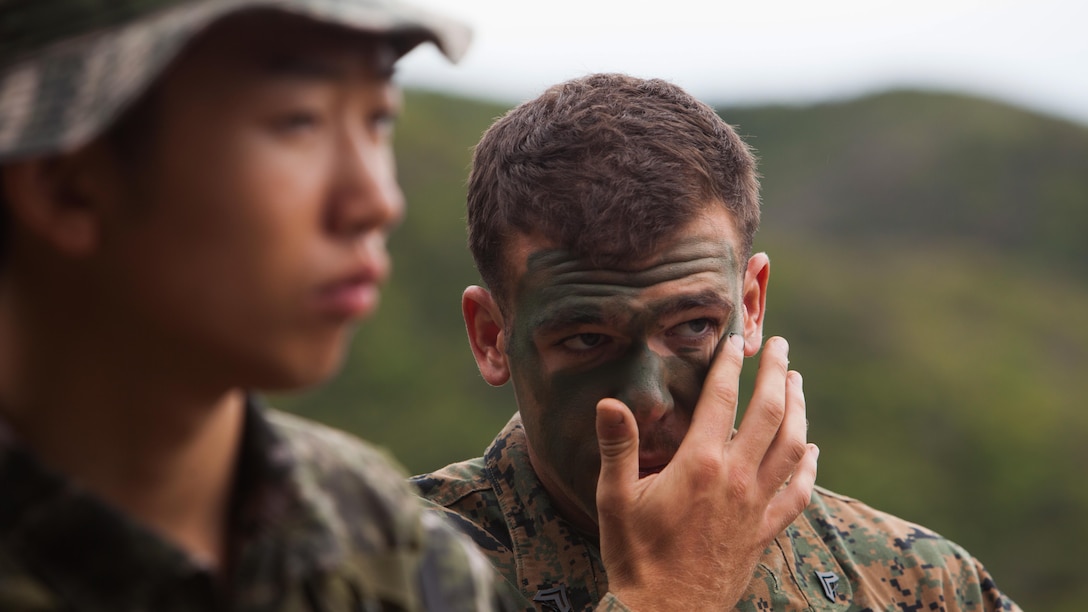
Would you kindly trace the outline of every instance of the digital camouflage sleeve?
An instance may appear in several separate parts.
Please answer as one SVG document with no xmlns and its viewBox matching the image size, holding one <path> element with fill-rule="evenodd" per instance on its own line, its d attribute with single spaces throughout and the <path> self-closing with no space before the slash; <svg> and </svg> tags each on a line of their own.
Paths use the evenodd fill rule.
<svg viewBox="0 0 1088 612">
<path fill-rule="evenodd" d="M 164 540 L 37 462 L 0 423 L 0 611 L 152 612 L 249 611 L 322 612 L 388 610 L 488 611 L 514 609 L 498 591 L 493 571 L 470 543 L 437 517 L 424 513 L 400 470 L 392 466 L 383 453 L 350 436 L 298 418 L 264 410 L 251 404 L 247 413 L 231 526 L 232 567 L 226 580 Z"/>
<path fill-rule="evenodd" d="M 809 506 L 766 550 L 736 611 L 796 610 L 969 611 L 1019 610 L 1018 606 L 1001 593 L 984 567 L 959 546 L 924 528 L 876 510 L 856 500 L 817 487 Z M 452 516 L 456 525 L 474 540 L 508 582 L 534 603 L 527 610 L 554 611 L 619 609 L 620 604 L 608 595 L 608 583 L 595 536 L 579 533 L 557 513 L 529 464 L 520 418 L 516 414 L 481 457 L 449 466 L 437 472 L 412 478 L 426 499 L 435 504 L 436 511 Z M 683 593 L 676 593 L 677 602 L 683 602 Z"/>
</svg>

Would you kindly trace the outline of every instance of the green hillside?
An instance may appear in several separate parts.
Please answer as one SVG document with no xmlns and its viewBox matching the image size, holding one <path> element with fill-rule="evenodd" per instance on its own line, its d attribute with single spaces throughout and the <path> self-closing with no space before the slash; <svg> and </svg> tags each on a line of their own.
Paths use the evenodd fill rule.
<svg viewBox="0 0 1088 612">
<path fill-rule="evenodd" d="M 805 375 L 812 439 L 821 445 L 819 483 L 940 531 L 982 558 L 1003 588 L 1027 610 L 1081 610 L 1088 593 L 1078 565 L 1088 546 L 1088 410 L 1088 243 L 1088 128 L 977 99 L 915 92 L 898 92 L 841 103 L 802 108 L 746 108 L 721 111 L 759 151 L 764 182 L 764 224 L 755 246 L 771 254 L 772 268 L 767 331 L 790 339 L 792 364 Z M 477 280 L 463 237 L 464 182 L 472 145 L 504 107 L 412 91 L 398 130 L 398 160 L 409 203 L 408 219 L 392 240 L 395 271 L 377 318 L 360 328 L 344 373 L 329 385 L 302 396 L 273 398 L 277 404 L 358 433 L 389 448 L 414 473 L 478 454 L 514 410 L 509 388 L 491 389 L 479 378 L 465 340 L 459 309 L 461 289 Z"/>
<path fill-rule="evenodd" d="M 907 236 L 913 240 L 942 240 L 967 241 L 1009 254 L 1034 255 L 1039 263 L 1088 271 L 1088 195 L 1088 128 L 1064 121 L 1045 118 L 994 102 L 948 94 L 896 92 L 848 102 L 800 109 L 779 107 L 730 110 L 723 114 L 761 153 L 765 186 L 765 227 L 781 230 L 793 229 L 828 237 L 855 237 L 873 241 Z"/>
</svg>

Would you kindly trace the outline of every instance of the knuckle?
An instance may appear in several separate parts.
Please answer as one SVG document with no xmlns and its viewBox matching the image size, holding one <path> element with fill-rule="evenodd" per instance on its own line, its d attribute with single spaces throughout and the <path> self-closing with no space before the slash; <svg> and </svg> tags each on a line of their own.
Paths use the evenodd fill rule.
<svg viewBox="0 0 1088 612">
<path fill-rule="evenodd" d="M 754 478 L 746 472 L 741 470 L 732 470 L 729 475 L 727 487 L 728 494 L 731 499 L 738 500 L 746 499 L 752 494 L 756 484 Z"/>
<path fill-rule="evenodd" d="M 808 506 L 812 500 L 813 488 L 811 485 L 806 487 L 802 492 L 801 497 L 801 502 L 802 510 Z"/>
<path fill-rule="evenodd" d="M 780 497 L 775 520 L 771 523 L 770 527 L 776 534 L 784 529 L 792 523 L 804 510 L 808 506 L 809 500 L 809 495 L 805 494 L 797 494 L 793 495 L 789 495 L 787 499 L 782 499 Z"/>
<path fill-rule="evenodd" d="M 599 448 L 602 458 L 602 462 L 614 462 L 633 452 L 637 452 L 638 439 L 627 438 L 619 440 L 610 440 L 598 439 Z"/>
<path fill-rule="evenodd" d="M 694 464 L 695 468 L 694 475 L 697 483 L 711 482 L 719 479 L 724 469 L 724 459 L 719 453 L 709 452 L 701 452 L 694 457 Z"/>
<path fill-rule="evenodd" d="M 767 399 L 762 406 L 762 410 L 765 417 L 768 421 L 775 423 L 781 423 L 785 416 L 785 406 L 783 402 L 776 399 Z"/>
<path fill-rule="evenodd" d="M 697 478 L 704 481 L 713 480 L 717 480 L 724 467 L 722 459 L 720 455 L 716 453 L 702 453 L 695 457 L 696 473 Z"/>
<path fill-rule="evenodd" d="M 738 402 L 738 390 L 735 384 L 730 384 L 726 382 L 719 382 L 719 383 L 711 385 L 706 388 L 708 398 L 714 403 L 721 406 L 736 406 Z"/>
<path fill-rule="evenodd" d="M 804 458 L 807 453 L 808 446 L 803 439 L 792 439 L 785 443 L 784 448 L 785 457 L 791 465 L 799 464 Z"/>
<path fill-rule="evenodd" d="M 800 492 L 795 496 L 790 508 L 793 516 L 801 514 L 808 505 L 811 498 L 811 490 Z"/>
</svg>

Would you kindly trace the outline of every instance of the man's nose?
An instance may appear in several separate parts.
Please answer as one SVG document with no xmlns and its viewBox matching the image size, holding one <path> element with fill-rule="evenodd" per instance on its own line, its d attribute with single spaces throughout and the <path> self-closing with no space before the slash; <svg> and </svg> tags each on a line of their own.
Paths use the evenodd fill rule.
<svg viewBox="0 0 1088 612">
<path fill-rule="evenodd" d="M 328 228 L 338 235 L 353 237 L 394 226 L 402 217 L 404 210 L 404 198 L 396 179 L 394 158 L 391 146 L 362 127 L 344 129 L 337 143 L 334 187 L 327 218 Z"/>
<path fill-rule="evenodd" d="M 658 421 L 674 409 L 674 400 L 668 386 L 669 374 L 665 358 L 644 344 L 633 349 L 623 375 L 625 380 L 618 398 L 629 407 L 640 425 Z"/>
</svg>

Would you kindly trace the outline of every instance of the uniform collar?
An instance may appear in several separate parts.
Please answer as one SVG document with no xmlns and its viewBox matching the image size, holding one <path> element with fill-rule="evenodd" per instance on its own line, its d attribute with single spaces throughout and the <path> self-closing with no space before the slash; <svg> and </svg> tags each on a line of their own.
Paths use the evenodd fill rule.
<svg viewBox="0 0 1088 612">
<path fill-rule="evenodd" d="M 0 424 L 0 485 L 6 501 L 0 509 L 0 544 L 52 593 L 90 610 L 153 609 L 160 597 L 192 599 L 196 607 L 218 607 L 223 588 L 210 571 L 167 540 L 39 462 L 28 449 L 21 446 L 11 431 Z M 297 461 L 280 433 L 273 428 L 255 399 L 248 398 L 243 435 L 236 470 L 231 529 L 233 562 L 229 589 L 235 596 L 254 590 L 253 578 L 276 562 L 284 567 L 275 574 L 287 578 L 334 562 L 343 552 L 318 518 L 318 512 L 301 493 L 296 481 Z"/>
<path fill-rule="evenodd" d="M 607 591 L 607 581 L 598 547 L 558 514 L 529 462 L 525 434 L 519 414 L 515 414 L 486 451 L 485 460 L 487 476 L 496 494 L 511 536 L 519 586 L 526 597 L 539 603 L 569 602 L 571 609 L 583 609 L 596 604 Z"/>
</svg>

